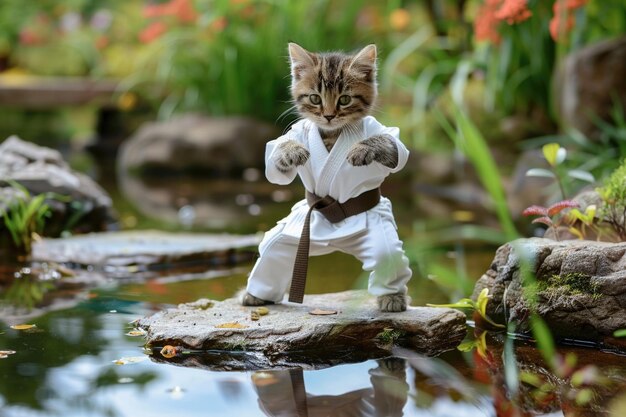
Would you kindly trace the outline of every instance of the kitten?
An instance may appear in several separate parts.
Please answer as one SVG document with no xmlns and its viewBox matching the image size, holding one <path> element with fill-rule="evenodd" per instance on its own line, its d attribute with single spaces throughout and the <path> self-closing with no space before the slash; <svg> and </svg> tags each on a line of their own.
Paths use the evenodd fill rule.
<svg viewBox="0 0 626 417">
<path fill-rule="evenodd" d="M 344 129 L 351 129 L 365 117 L 370 114 L 377 96 L 376 69 L 376 45 L 369 45 L 356 54 L 352 55 L 339 52 L 319 53 L 312 53 L 294 43 L 289 43 L 292 79 L 291 92 L 298 113 L 311 121 L 317 126 L 326 147 L 329 152 Z M 349 162 L 355 166 L 368 165 L 374 160 L 390 167 L 397 165 L 398 155 L 393 140 L 382 135 L 377 135 L 363 141 L 348 156 Z M 287 168 L 305 163 L 308 156 L 302 160 L 306 154 L 300 149 L 286 149 L 281 166 L 285 168 L 284 162 L 293 161 Z"/>
<path fill-rule="evenodd" d="M 376 45 L 368 45 L 356 54 L 347 54 L 340 52 L 312 53 L 294 43 L 289 43 L 289 51 L 292 77 L 291 92 L 292 98 L 299 115 L 313 122 L 317 127 L 326 148 L 330 153 L 343 130 L 356 132 L 356 126 L 362 119 L 370 114 L 377 96 L 376 69 Z M 358 142 L 350 151 L 347 157 L 349 163 L 354 166 L 370 165 L 374 160 L 393 169 L 398 163 L 398 151 L 392 137 L 384 134 L 370 137 Z M 280 151 L 274 161 L 279 171 L 286 172 L 299 165 L 304 165 L 310 157 L 309 150 L 292 139 L 279 145 Z M 378 303 L 380 311 L 405 311 L 407 302 L 404 293 L 378 296 Z M 242 301 L 244 305 L 262 305 L 268 302 L 246 293 Z"/>
</svg>

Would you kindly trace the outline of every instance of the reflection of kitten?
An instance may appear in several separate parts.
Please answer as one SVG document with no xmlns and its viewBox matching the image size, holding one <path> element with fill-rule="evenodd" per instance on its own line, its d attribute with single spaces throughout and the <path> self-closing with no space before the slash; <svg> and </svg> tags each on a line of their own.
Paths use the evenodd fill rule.
<svg viewBox="0 0 626 417">
<path fill-rule="evenodd" d="M 369 115 L 377 95 L 376 74 L 376 45 L 370 45 L 353 55 L 338 52 L 322 53 L 312 53 L 294 43 L 289 43 L 292 79 L 291 92 L 298 113 L 316 125 L 325 146 L 329 152 L 334 146 L 343 131 L 354 133 L 358 132 L 361 121 Z M 352 146 L 347 155 L 347 162 L 354 166 L 366 166 L 375 161 L 389 168 L 398 166 L 399 156 L 395 139 L 391 135 L 383 133 L 365 138 Z M 277 145 L 273 158 L 273 162 L 279 171 L 285 173 L 291 172 L 294 167 L 304 165 L 310 157 L 309 151 L 300 143 L 294 140 L 287 140 Z M 406 297 L 403 293 L 378 296 L 378 304 L 381 311 L 404 311 L 406 307 Z M 259 305 L 269 303 L 248 293 L 242 300 L 244 305 Z"/>
</svg>

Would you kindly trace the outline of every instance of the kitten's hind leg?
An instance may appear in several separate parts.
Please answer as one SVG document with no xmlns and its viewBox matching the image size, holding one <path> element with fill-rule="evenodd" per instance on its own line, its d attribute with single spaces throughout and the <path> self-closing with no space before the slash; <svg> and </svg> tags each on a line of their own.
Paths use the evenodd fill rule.
<svg viewBox="0 0 626 417">
<path fill-rule="evenodd" d="M 382 312 L 401 312 L 406 310 L 407 306 L 407 299 L 406 295 L 402 294 L 389 294 L 387 295 L 378 296 L 377 299 L 379 310 Z"/>
<path fill-rule="evenodd" d="M 256 297 L 246 292 L 243 296 L 241 301 L 243 306 L 259 306 L 263 305 L 274 304 L 275 303 L 271 301 L 267 301 Z"/>
</svg>

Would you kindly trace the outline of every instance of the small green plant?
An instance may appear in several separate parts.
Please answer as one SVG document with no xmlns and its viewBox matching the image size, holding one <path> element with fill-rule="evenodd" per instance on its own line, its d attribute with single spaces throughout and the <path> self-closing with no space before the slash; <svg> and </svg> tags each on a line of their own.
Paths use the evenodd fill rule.
<svg viewBox="0 0 626 417">
<path fill-rule="evenodd" d="M 567 198 L 568 181 L 578 180 L 590 183 L 594 183 L 595 179 L 591 173 L 582 169 L 567 169 L 564 165 L 567 155 L 567 150 L 556 143 L 548 143 L 542 147 L 543 155 L 549 166 L 549 169 L 539 168 L 534 168 L 530 169 L 526 172 L 526 176 L 550 178 L 554 179 L 557 183 L 563 200 Z"/>
<path fill-rule="evenodd" d="M 386 345 L 395 343 L 395 342 L 406 334 L 404 331 L 392 328 L 385 328 L 382 332 L 378 334 L 376 338 Z"/>
<path fill-rule="evenodd" d="M 10 184 L 17 192 L 14 200 L 8 202 L 6 206 L 0 209 L 0 215 L 4 220 L 4 224 L 9 232 L 15 247 L 18 251 L 27 254 L 31 252 L 33 240 L 37 238 L 39 233 L 41 233 L 45 224 L 46 218 L 50 216 L 50 208 L 46 202 L 47 194 L 40 194 L 35 196 L 31 196 L 30 192 L 23 186 L 11 180 Z"/>
<path fill-rule="evenodd" d="M 494 326 L 500 328 L 504 328 L 505 326 L 501 324 L 494 322 L 486 313 L 486 308 L 490 297 L 488 288 L 484 288 L 478 296 L 476 301 L 469 298 L 463 298 L 455 303 L 449 304 L 427 304 L 427 306 L 432 307 L 466 308 L 471 308 L 479 314 L 485 321 Z"/>
<path fill-rule="evenodd" d="M 622 241 L 626 240 L 626 160 L 623 160 L 619 167 L 605 180 L 603 186 L 597 189 L 597 190 L 603 202 L 599 215 L 615 232 Z"/>
</svg>

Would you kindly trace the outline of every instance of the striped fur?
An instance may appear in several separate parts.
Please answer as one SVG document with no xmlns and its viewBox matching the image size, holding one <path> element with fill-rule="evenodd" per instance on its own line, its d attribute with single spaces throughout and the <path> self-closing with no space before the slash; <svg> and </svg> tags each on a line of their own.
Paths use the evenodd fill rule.
<svg viewBox="0 0 626 417">
<path fill-rule="evenodd" d="M 292 81 L 291 91 L 295 106 L 301 116 L 310 120 L 318 127 L 322 139 L 327 149 L 331 150 L 343 130 L 354 129 L 354 125 L 371 112 L 377 96 L 376 71 L 376 45 L 368 45 L 356 54 L 347 54 L 340 52 L 312 53 L 294 43 L 289 43 Z M 360 141 L 350 152 L 348 161 L 355 166 L 368 165 L 374 160 L 390 167 L 396 167 L 398 159 L 397 149 L 392 138 L 377 136 Z M 299 160 L 297 155 L 285 155 L 284 160 Z M 348 102 L 341 103 L 341 96 L 349 96 Z"/>
</svg>

